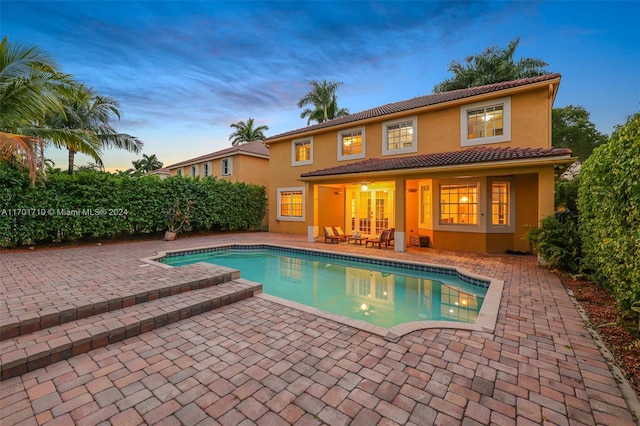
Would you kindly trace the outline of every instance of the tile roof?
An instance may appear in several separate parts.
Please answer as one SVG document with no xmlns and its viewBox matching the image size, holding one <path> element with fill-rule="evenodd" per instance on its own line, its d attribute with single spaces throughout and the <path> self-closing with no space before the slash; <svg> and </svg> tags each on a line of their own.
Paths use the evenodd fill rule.
<svg viewBox="0 0 640 426">
<path fill-rule="evenodd" d="M 528 85 L 547 81 L 557 79 L 562 76 L 558 73 L 553 73 L 540 76 L 485 85 L 416 97 L 408 100 L 392 103 L 360 112 L 337 118 L 324 122 L 278 134 L 265 139 L 267 143 L 271 140 L 303 133 L 310 131 L 336 126 L 371 118 L 378 117 L 400 112 L 457 100 L 474 96 Z"/>
<path fill-rule="evenodd" d="M 269 150 L 262 141 L 254 141 L 234 146 L 211 153 L 176 163 L 165 167 L 172 168 L 197 163 L 208 159 L 217 158 L 242 153 L 250 155 L 260 156 L 268 158 L 269 156 Z"/>
<path fill-rule="evenodd" d="M 524 148 L 502 147 L 496 148 L 476 147 L 459 151 L 389 158 L 379 158 L 369 159 L 301 174 L 302 178 L 340 175 L 414 169 L 426 169 L 436 167 L 482 163 L 558 157 L 569 158 L 573 152 L 566 148 Z"/>
</svg>

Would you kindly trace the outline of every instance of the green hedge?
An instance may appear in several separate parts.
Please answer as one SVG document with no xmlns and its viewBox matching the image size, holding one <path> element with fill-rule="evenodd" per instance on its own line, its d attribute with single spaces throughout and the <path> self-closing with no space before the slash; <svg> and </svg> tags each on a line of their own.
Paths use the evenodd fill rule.
<svg viewBox="0 0 640 426">
<path fill-rule="evenodd" d="M 594 279 L 599 283 L 611 289 L 623 309 L 640 321 L 640 113 L 636 113 L 627 120 L 626 124 L 618 127 L 611 137 L 610 142 L 595 149 L 593 153 L 585 162 L 581 171 L 581 178 L 578 196 L 578 206 L 580 213 L 580 231 L 583 243 L 583 268 L 592 270 Z"/>
<path fill-rule="evenodd" d="M 57 172 L 50 173 L 46 181 L 31 188 L 27 174 L 6 165 L 0 164 L 0 246 L 7 247 L 47 242 L 67 241 L 85 238 L 105 238 L 156 232 L 166 230 L 165 213 L 177 200 L 193 202 L 192 212 L 187 230 L 237 230 L 260 227 L 266 210 L 266 189 L 262 186 L 218 180 L 214 178 L 196 179 L 178 176 L 161 180 L 156 176 L 130 177 L 92 171 L 79 171 L 70 176 L 65 173 Z"/>
</svg>

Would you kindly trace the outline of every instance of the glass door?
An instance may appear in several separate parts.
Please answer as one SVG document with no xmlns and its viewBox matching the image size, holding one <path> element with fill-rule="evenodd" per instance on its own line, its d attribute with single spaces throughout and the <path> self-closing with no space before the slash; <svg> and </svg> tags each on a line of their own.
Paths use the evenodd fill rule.
<svg viewBox="0 0 640 426">
<path fill-rule="evenodd" d="M 394 226 L 395 222 L 394 217 L 394 189 L 383 185 L 378 188 L 371 188 L 371 184 L 367 190 L 363 190 L 359 187 L 355 187 L 350 191 L 351 199 L 349 204 L 351 207 L 351 224 L 353 232 L 358 232 L 361 234 L 374 236 L 380 234 L 383 230 Z"/>
</svg>

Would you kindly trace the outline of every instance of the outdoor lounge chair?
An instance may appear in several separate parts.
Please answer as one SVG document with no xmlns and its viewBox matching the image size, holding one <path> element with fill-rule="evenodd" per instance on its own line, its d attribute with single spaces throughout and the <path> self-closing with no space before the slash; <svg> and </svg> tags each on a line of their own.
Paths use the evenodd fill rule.
<svg viewBox="0 0 640 426">
<path fill-rule="evenodd" d="M 389 234 L 387 240 L 385 244 L 386 246 L 390 246 L 392 242 L 395 245 L 394 239 L 395 235 L 395 228 L 390 228 L 389 230 Z"/>
<path fill-rule="evenodd" d="M 367 239 L 365 243 L 365 247 L 368 247 L 370 243 L 372 246 L 376 246 L 376 244 L 378 248 L 381 248 L 388 245 L 388 240 L 390 232 L 391 232 L 390 229 L 384 229 L 378 236 L 378 237 Z"/>
<path fill-rule="evenodd" d="M 324 228 L 323 226 L 324 232 L 325 243 L 338 243 L 342 241 L 346 241 L 346 237 L 343 237 L 335 235 L 332 227 L 325 226 Z"/>
<path fill-rule="evenodd" d="M 338 227 L 333 227 L 333 229 L 334 235 L 342 237 L 346 240 L 347 239 L 353 236 L 354 235 L 349 234 L 345 234 L 340 226 L 336 226 Z"/>
</svg>

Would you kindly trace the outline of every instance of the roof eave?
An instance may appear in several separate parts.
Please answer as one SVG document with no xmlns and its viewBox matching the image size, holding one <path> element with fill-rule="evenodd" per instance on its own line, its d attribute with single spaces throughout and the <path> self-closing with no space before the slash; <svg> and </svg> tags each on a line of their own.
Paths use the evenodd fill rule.
<svg viewBox="0 0 640 426">
<path fill-rule="evenodd" d="M 174 169 L 179 167 L 183 167 L 191 165 L 199 164 L 203 162 L 210 161 L 223 158 L 226 158 L 238 155 L 244 155 L 261 158 L 269 159 L 269 155 L 262 154 L 243 151 L 235 151 L 233 152 L 219 155 L 215 155 L 202 157 L 197 160 L 194 159 L 185 161 L 167 166 L 166 167 L 170 169 Z"/>
<path fill-rule="evenodd" d="M 426 111 L 440 109 L 447 107 L 468 103 L 474 103 L 489 98 L 498 97 L 531 90 L 534 88 L 549 87 L 553 89 L 552 99 L 555 100 L 561 78 L 558 77 L 547 80 L 510 88 L 501 89 L 489 92 L 465 97 L 397 112 L 377 116 L 354 121 L 291 134 L 289 133 L 279 137 L 269 138 L 264 141 L 267 146 L 272 143 L 277 143 L 290 140 L 294 138 L 299 138 L 358 126 L 374 122 L 384 121 L 410 115 L 414 115 Z"/>
<path fill-rule="evenodd" d="M 379 171 L 367 171 L 352 173 L 305 177 L 299 177 L 298 180 L 304 182 L 333 181 L 343 180 L 351 178 L 361 178 L 365 176 L 369 179 L 382 176 L 387 177 L 396 176 L 425 174 L 425 172 L 436 174 L 464 171 L 466 174 L 487 169 L 502 169 L 516 166 L 524 168 L 527 167 L 553 165 L 570 164 L 576 161 L 577 157 L 568 156 L 536 158 L 518 159 L 475 163 L 413 168 Z"/>
</svg>

